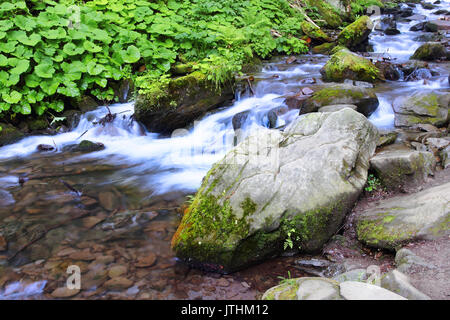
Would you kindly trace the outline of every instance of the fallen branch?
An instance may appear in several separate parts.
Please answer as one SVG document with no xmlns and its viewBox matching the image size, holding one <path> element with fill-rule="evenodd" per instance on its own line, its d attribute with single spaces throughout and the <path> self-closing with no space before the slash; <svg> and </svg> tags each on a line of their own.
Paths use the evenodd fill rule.
<svg viewBox="0 0 450 320">
<path fill-rule="evenodd" d="M 63 185 L 67 187 L 70 191 L 74 192 L 79 196 L 83 195 L 82 194 L 79 190 L 75 189 L 75 188 L 65 181 L 61 179 L 60 178 L 60 182 L 64 184 Z"/>
<path fill-rule="evenodd" d="M 299 5 L 296 5 L 292 3 L 290 3 L 290 6 L 295 9 L 299 10 L 304 16 L 306 20 L 317 28 L 320 28 L 306 13 L 303 8 Z"/>
<path fill-rule="evenodd" d="M 85 135 L 88 131 L 87 129 L 86 131 L 82 132 L 84 133 L 80 135 L 76 140 L 80 139 L 81 137 Z"/>
</svg>

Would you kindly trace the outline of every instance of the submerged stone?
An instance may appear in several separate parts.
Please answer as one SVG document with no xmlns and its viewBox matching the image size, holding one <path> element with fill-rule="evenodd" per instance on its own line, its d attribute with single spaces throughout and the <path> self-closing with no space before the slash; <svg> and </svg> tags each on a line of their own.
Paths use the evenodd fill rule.
<svg viewBox="0 0 450 320">
<path fill-rule="evenodd" d="M 104 143 L 100 143 L 92 142 L 88 140 L 83 140 L 77 145 L 70 145 L 63 148 L 63 151 L 80 152 L 85 153 L 99 151 L 105 149 Z"/>
</svg>

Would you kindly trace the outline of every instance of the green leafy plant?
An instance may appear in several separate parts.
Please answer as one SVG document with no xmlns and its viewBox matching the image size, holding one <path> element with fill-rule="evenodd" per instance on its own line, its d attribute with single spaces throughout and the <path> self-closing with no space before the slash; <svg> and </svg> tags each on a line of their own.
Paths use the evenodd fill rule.
<svg viewBox="0 0 450 320">
<path fill-rule="evenodd" d="M 292 278 L 290 271 L 288 269 L 288 274 L 287 278 L 282 276 L 280 276 L 276 277 L 280 280 L 280 284 L 295 285 L 296 280 Z"/>
<path fill-rule="evenodd" d="M 375 191 L 381 187 L 382 185 L 380 179 L 373 174 L 369 174 L 368 177 L 368 179 L 366 183 L 365 190 L 367 192 L 371 192 Z"/>
<path fill-rule="evenodd" d="M 307 45 L 298 38 L 303 15 L 290 7 L 288 0 L 181 0 L 59 0 L 7 0 L 0 3 L 0 114 L 42 115 L 48 111 L 61 112 L 66 102 L 88 93 L 105 102 L 117 101 L 114 91 L 118 81 L 131 78 L 137 81 L 137 89 L 145 88 L 144 77 L 152 83 L 170 75 L 171 66 L 182 57 L 188 61 L 198 62 L 197 67 L 204 71 L 210 81 L 219 87 L 240 71 L 243 64 L 255 55 L 266 58 L 275 53 L 293 54 L 307 52 Z M 280 35 L 274 38 L 273 29 Z M 74 17 L 74 10 L 78 12 Z"/>
</svg>

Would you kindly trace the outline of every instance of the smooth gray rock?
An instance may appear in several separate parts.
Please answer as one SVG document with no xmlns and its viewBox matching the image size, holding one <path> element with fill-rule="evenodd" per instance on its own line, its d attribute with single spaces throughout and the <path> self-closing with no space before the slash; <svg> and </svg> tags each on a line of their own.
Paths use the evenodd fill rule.
<svg viewBox="0 0 450 320">
<path fill-rule="evenodd" d="M 339 282 L 352 281 L 363 281 L 367 280 L 368 276 L 367 271 L 366 269 L 354 269 L 333 277 L 333 280 L 335 280 Z"/>
<path fill-rule="evenodd" d="M 407 299 L 397 294 L 385 289 L 378 286 L 365 283 L 361 282 L 351 281 L 347 281 L 340 284 L 340 293 L 343 298 L 347 300 L 407 300 Z"/>
<path fill-rule="evenodd" d="M 356 228 L 358 240 L 369 246 L 393 250 L 400 246 L 402 243 L 417 240 L 429 240 L 436 239 L 443 236 L 450 235 L 450 182 L 423 191 L 405 196 L 398 196 L 388 199 L 380 201 L 374 206 L 361 213 L 356 219 Z"/>
<path fill-rule="evenodd" d="M 305 277 L 299 278 L 285 280 L 281 284 L 271 288 L 264 293 L 262 300 L 343 300 L 339 293 L 339 282 L 327 278 L 317 277 Z"/>
<path fill-rule="evenodd" d="M 395 127 L 412 127 L 418 124 L 430 124 L 436 126 L 442 126 L 449 120 L 449 111 L 450 93 L 443 94 L 439 92 L 418 92 L 410 96 L 401 96 L 396 98 L 393 102 L 393 107 L 395 114 Z"/>
<path fill-rule="evenodd" d="M 298 300 L 340 300 L 339 290 L 338 286 L 330 281 L 326 281 L 322 279 L 311 279 L 302 282 L 298 289 L 296 293 Z"/>
<path fill-rule="evenodd" d="M 294 229 L 291 233 L 294 248 L 307 252 L 318 251 L 338 229 L 345 215 L 353 205 L 365 185 L 370 158 L 374 152 L 378 138 L 378 130 L 361 114 L 348 108 L 332 113 L 311 113 L 292 122 L 284 131 L 263 129 L 246 139 L 231 151 L 209 171 L 189 211 L 184 217 L 172 243 L 178 257 L 191 261 L 222 265 L 225 270 L 233 270 L 283 252 L 283 245 L 287 238 L 287 231 Z M 194 225 L 189 221 L 197 221 Z"/>
<path fill-rule="evenodd" d="M 335 105 L 332 105 L 326 106 L 319 108 L 318 112 L 334 112 L 347 108 L 357 111 L 357 106 L 348 104 L 339 104 Z"/>
<path fill-rule="evenodd" d="M 440 154 L 442 167 L 445 168 L 449 167 L 450 165 L 450 146 L 449 146 L 442 150 Z"/>
<path fill-rule="evenodd" d="M 393 145 L 384 148 L 381 152 L 377 153 L 370 161 L 371 169 L 373 169 L 381 180 L 383 185 L 389 189 L 401 189 L 405 186 L 412 187 L 417 186 L 423 183 L 429 175 L 432 175 L 436 165 L 436 161 L 434 156 L 431 152 L 414 150 L 398 145 Z"/>
<path fill-rule="evenodd" d="M 396 293 L 410 300 L 430 300 L 431 298 L 421 292 L 412 285 L 407 277 L 408 276 L 397 270 L 393 270 L 388 273 L 382 276 L 381 281 L 381 286 L 386 289 Z"/>
</svg>

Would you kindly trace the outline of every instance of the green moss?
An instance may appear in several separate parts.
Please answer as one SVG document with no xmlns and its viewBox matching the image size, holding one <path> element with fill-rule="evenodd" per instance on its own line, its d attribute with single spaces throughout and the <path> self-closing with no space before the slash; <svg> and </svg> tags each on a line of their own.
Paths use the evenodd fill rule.
<svg viewBox="0 0 450 320">
<path fill-rule="evenodd" d="M 351 48 L 355 47 L 367 39 L 371 31 L 370 25 L 371 27 L 372 23 L 368 16 L 362 16 L 354 22 L 343 29 L 338 36 L 338 43 L 346 47 Z"/>
<path fill-rule="evenodd" d="M 450 214 L 443 218 L 441 222 L 438 223 L 435 227 L 431 229 L 432 234 L 437 237 L 441 236 L 445 234 L 448 234 L 450 230 Z"/>
<path fill-rule="evenodd" d="M 328 239 L 329 235 L 327 229 L 329 225 L 329 220 L 337 217 L 345 209 L 338 201 L 329 207 L 320 208 L 296 215 L 292 217 L 287 217 L 283 218 L 280 224 L 280 230 L 285 240 L 289 237 L 289 233 L 291 232 L 290 239 L 293 243 L 293 246 L 302 250 L 310 252 L 317 250 L 315 243 L 316 244 L 323 245 Z"/>
<path fill-rule="evenodd" d="M 443 58 L 446 59 L 448 58 L 449 54 L 446 49 L 445 46 L 440 43 L 426 43 L 418 48 L 411 57 L 410 59 L 431 61 Z"/>
<path fill-rule="evenodd" d="M 374 82 L 378 80 L 384 80 L 384 76 L 378 68 L 367 59 L 352 53 L 345 49 L 343 49 L 333 54 L 329 61 L 326 64 L 321 71 L 323 77 L 325 81 L 330 81 L 341 82 L 346 79 L 358 80 L 359 81 Z"/>
<path fill-rule="evenodd" d="M 315 26 L 306 20 L 301 23 L 301 28 L 304 34 L 308 36 L 310 38 L 319 41 L 323 42 L 327 42 L 331 41 L 331 40 L 328 35 L 319 28 Z"/>
<path fill-rule="evenodd" d="M 313 47 L 312 52 L 316 54 L 329 54 L 331 51 L 335 46 L 335 44 L 333 43 L 323 43 L 323 44 Z"/>
<path fill-rule="evenodd" d="M 8 124 L 0 123 L 0 127 L 2 127 L 2 130 L 0 130 L 0 146 L 1 146 L 13 143 L 19 140 L 24 137 L 24 134 L 19 130 L 13 126 L 12 126 Z"/>
<path fill-rule="evenodd" d="M 270 289 L 266 292 L 264 296 L 264 300 L 275 300 L 275 298 L 278 300 L 297 300 L 297 296 L 296 294 L 299 286 L 297 282 L 297 279 L 291 279 L 291 281 L 283 283 L 277 286 Z"/>
<path fill-rule="evenodd" d="M 185 75 L 190 73 L 193 72 L 193 69 L 195 65 L 195 63 L 191 62 L 187 63 L 180 63 L 173 65 L 171 69 L 171 73 L 175 75 Z"/>
<path fill-rule="evenodd" d="M 244 215 L 245 216 L 252 214 L 256 211 L 257 205 L 248 197 L 241 203 L 240 207 L 243 209 Z"/>
<path fill-rule="evenodd" d="M 46 120 L 44 119 L 36 119 L 28 122 L 28 125 L 29 129 L 33 131 L 38 130 L 45 130 L 48 126 L 48 124 Z"/>
<path fill-rule="evenodd" d="M 341 17 L 337 9 L 325 1 L 323 0 L 306 0 L 310 7 L 316 8 L 316 9 L 321 17 L 326 23 L 329 27 L 333 28 L 337 28 L 343 25 L 343 22 Z"/>
<path fill-rule="evenodd" d="M 393 250 L 395 250 L 404 240 L 413 238 L 416 232 L 416 230 L 401 229 L 401 230 L 390 228 L 386 225 L 395 220 L 395 215 L 391 214 L 392 210 L 398 210 L 402 208 L 392 208 L 391 211 L 379 213 L 376 218 L 366 218 L 357 222 L 356 227 L 357 238 L 370 246 L 386 248 Z"/>
<path fill-rule="evenodd" d="M 364 97 L 363 93 L 359 91 L 342 88 L 331 87 L 329 88 L 324 88 L 314 93 L 312 99 L 318 103 L 318 105 L 330 105 L 336 98 L 349 97 L 349 96 L 355 99 L 360 99 Z"/>
</svg>

